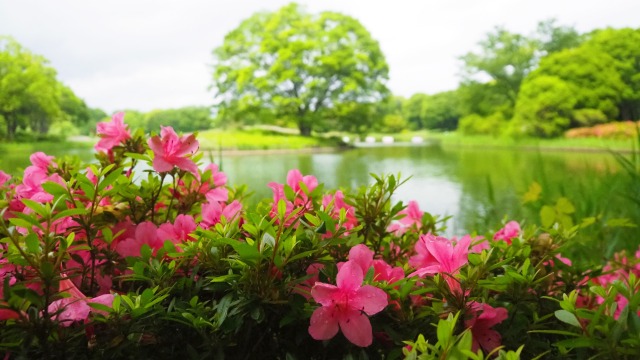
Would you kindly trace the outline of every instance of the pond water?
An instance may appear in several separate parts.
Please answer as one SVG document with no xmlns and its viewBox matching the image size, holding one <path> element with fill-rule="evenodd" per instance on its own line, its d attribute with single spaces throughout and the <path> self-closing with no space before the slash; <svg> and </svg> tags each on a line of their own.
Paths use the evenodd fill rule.
<svg viewBox="0 0 640 360">
<path fill-rule="evenodd" d="M 340 187 L 353 189 L 373 182 L 370 174 L 400 174 L 411 179 L 399 189 L 395 199 L 403 201 L 416 200 L 422 209 L 438 215 L 454 215 L 448 223 L 448 235 L 460 235 L 472 229 L 484 229 L 495 224 L 505 217 L 518 219 L 524 215 L 520 199 L 534 180 L 543 186 L 543 195 L 552 200 L 565 195 L 586 212 L 602 203 L 604 196 L 611 207 L 616 205 L 612 199 L 618 195 L 618 167 L 611 154 L 601 153 L 528 151 L 506 149 L 444 148 L 436 144 L 418 146 L 398 146 L 361 148 L 329 153 L 251 154 L 214 156 L 228 176 L 230 185 L 247 184 L 254 194 L 249 201 L 255 202 L 264 197 L 271 197 L 271 191 L 266 184 L 272 181 L 285 182 L 287 171 L 298 168 L 303 174 L 313 174 L 329 189 Z M 12 173 L 14 169 L 28 165 L 28 155 L 37 150 L 37 146 L 10 155 L 0 147 L 4 154 L 0 160 L 0 169 Z M 68 147 L 41 149 L 51 155 L 74 154 L 79 155 L 85 160 L 91 159 L 91 148 L 76 149 Z"/>
</svg>

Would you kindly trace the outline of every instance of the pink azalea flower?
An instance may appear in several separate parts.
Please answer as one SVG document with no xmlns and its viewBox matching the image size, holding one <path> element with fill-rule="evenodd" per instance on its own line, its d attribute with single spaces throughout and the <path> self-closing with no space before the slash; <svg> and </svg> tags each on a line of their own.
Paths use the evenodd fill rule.
<svg viewBox="0 0 640 360">
<path fill-rule="evenodd" d="M 94 148 L 99 152 L 109 152 L 113 147 L 121 144 L 131 137 L 128 127 L 125 125 L 123 120 L 124 116 L 124 112 L 118 112 L 112 116 L 111 122 L 102 122 L 98 123 L 96 133 L 101 138 Z"/>
<path fill-rule="evenodd" d="M 30 160 L 33 166 L 42 170 L 45 172 L 48 172 L 48 167 L 54 165 L 53 161 L 54 157 L 55 156 L 49 156 L 42 152 L 35 152 L 30 156 Z"/>
<path fill-rule="evenodd" d="M 468 263 L 468 256 L 469 246 L 471 241 L 471 237 L 464 237 L 455 243 L 443 237 L 435 236 L 431 234 L 421 236 L 415 247 L 417 255 L 412 256 L 409 260 L 409 264 L 418 270 L 409 276 L 418 276 L 433 275 L 439 273 L 455 274 L 461 267 Z"/>
<path fill-rule="evenodd" d="M 358 244 L 350 249 L 348 258 L 348 262 L 354 262 L 362 271 L 364 277 L 372 266 L 374 267 L 374 281 L 385 281 L 390 284 L 404 278 L 404 270 L 400 267 L 393 267 L 381 259 L 374 260 L 374 252 L 365 245 L 363 244 Z M 339 271 L 346 262 L 341 262 L 337 264 Z"/>
<path fill-rule="evenodd" d="M 197 226 L 192 216 L 188 215 L 180 214 L 176 218 L 173 224 L 169 222 L 160 225 L 157 232 L 159 239 L 163 242 L 166 240 L 170 240 L 176 244 L 194 240 L 193 236 L 189 235 L 196 230 Z"/>
<path fill-rule="evenodd" d="M 295 198 L 291 201 L 286 198 L 284 188 L 284 184 L 280 184 L 275 182 L 271 182 L 267 185 L 273 190 L 274 198 L 271 214 L 272 217 L 278 217 L 278 204 L 280 200 L 285 200 L 286 206 L 285 217 L 289 217 L 295 208 L 302 207 L 308 210 L 312 210 L 312 205 L 308 196 L 303 189 L 302 184 L 307 188 L 308 192 L 312 192 L 318 185 L 317 179 L 311 175 L 303 176 L 299 170 L 295 169 L 289 171 L 287 175 L 287 185 L 293 190 Z M 285 221 L 285 225 L 290 226 L 294 223 L 296 219 L 292 217 Z"/>
<path fill-rule="evenodd" d="M 223 187 L 217 187 L 215 188 L 210 190 L 205 193 L 205 197 L 207 201 L 211 203 L 216 202 L 227 202 L 228 200 L 228 189 Z"/>
<path fill-rule="evenodd" d="M 422 228 L 422 219 L 424 212 L 420 210 L 418 203 L 415 201 L 410 201 L 407 207 L 398 213 L 400 215 L 406 215 L 398 221 L 393 223 L 388 227 L 387 231 L 394 233 L 397 237 L 403 234 L 408 230 L 413 227 L 416 229 Z"/>
<path fill-rule="evenodd" d="M 11 179 L 11 176 L 4 172 L 0 170 L 0 187 L 4 186 L 5 183 Z"/>
<path fill-rule="evenodd" d="M 311 289 L 319 279 L 319 274 L 322 269 L 324 269 L 324 265 L 320 263 L 313 263 L 306 268 L 306 274 L 310 277 L 294 287 L 293 292 L 297 294 L 301 295 L 307 299 L 307 300 L 311 298 Z"/>
<path fill-rule="evenodd" d="M 494 240 L 503 240 L 509 244 L 512 244 L 512 239 L 518 237 L 521 231 L 521 228 L 518 222 L 514 221 L 510 221 L 501 229 L 494 235 Z"/>
<path fill-rule="evenodd" d="M 154 151 L 153 168 L 158 172 L 168 172 L 173 170 L 174 166 L 198 176 L 198 169 L 194 161 L 189 158 L 190 155 L 196 152 L 199 146 L 198 142 L 193 134 L 180 137 L 176 134 L 172 127 L 161 127 L 161 136 L 154 136 L 148 140 L 148 145 Z"/>
<path fill-rule="evenodd" d="M 374 271 L 374 281 L 382 281 L 386 282 L 390 284 L 397 282 L 405 277 L 404 271 L 402 267 L 393 267 L 381 259 L 377 259 L 373 261 Z"/>
<path fill-rule="evenodd" d="M 299 170 L 295 169 L 289 171 L 287 175 L 287 183 L 293 190 L 297 194 L 303 194 L 303 190 L 300 184 L 303 183 L 306 187 L 309 192 L 311 192 L 318 186 L 318 182 L 315 176 L 309 175 L 303 176 Z"/>
<path fill-rule="evenodd" d="M 360 266 L 349 260 L 342 266 L 337 275 L 337 286 L 318 282 L 312 287 L 311 294 L 315 301 L 322 305 L 314 311 L 310 320 L 309 333 L 315 340 L 327 340 L 333 338 L 340 329 L 347 339 L 354 344 L 361 347 L 369 346 L 372 342 L 372 327 L 367 315 L 371 316 L 381 311 L 388 305 L 387 294 L 382 290 L 370 285 L 362 286 L 363 276 Z"/>
<path fill-rule="evenodd" d="M 227 181 L 227 175 L 223 172 L 219 171 L 219 169 L 218 165 L 214 163 L 210 163 L 205 167 L 203 172 L 210 171 L 211 171 L 211 180 L 216 187 L 221 187 L 226 185 Z"/>
<path fill-rule="evenodd" d="M 352 247 L 349 252 L 348 261 L 355 263 L 362 271 L 363 275 L 366 275 L 370 267 L 373 266 L 373 262 L 374 252 L 365 245 L 363 244 L 359 244 Z M 338 263 L 338 269 L 345 264 L 346 263 Z"/>
<path fill-rule="evenodd" d="M 481 253 L 483 249 L 484 250 L 488 250 L 490 249 L 490 245 L 488 241 L 482 236 L 476 236 L 471 242 L 471 252 L 474 253 Z M 467 237 L 471 237 L 468 234 L 463 236 L 463 238 Z"/>
<path fill-rule="evenodd" d="M 2 321 L 10 319 L 17 319 L 21 316 L 20 315 L 19 313 L 11 309 L 4 308 L 0 308 L 0 321 Z M 1 305 L 5 305 L 7 304 L 2 301 L 0 301 L 0 307 Z M 9 357 L 5 357 L 6 360 Z"/>
<path fill-rule="evenodd" d="M 140 251 L 143 245 L 146 244 L 152 249 L 154 253 L 163 246 L 163 241 L 158 237 L 156 224 L 148 221 L 138 224 L 135 230 L 135 237 L 131 237 L 119 242 L 116 246 L 116 250 L 121 256 L 126 257 L 130 256 L 135 257 L 141 255 Z"/>
<path fill-rule="evenodd" d="M 114 295 L 110 294 L 106 294 L 93 298 L 86 297 L 75 285 L 71 280 L 67 279 L 60 280 L 59 289 L 60 292 L 66 292 L 71 296 L 54 301 L 49 305 L 48 310 L 49 314 L 54 314 L 53 319 L 58 321 L 63 326 L 69 326 L 77 321 L 83 321 L 87 320 L 91 312 L 100 313 L 105 313 L 91 308 L 88 304 L 95 303 L 105 305 L 111 307 L 113 302 Z"/>
<path fill-rule="evenodd" d="M 208 228 L 213 226 L 220 222 L 223 216 L 227 222 L 233 221 L 240 213 L 242 209 L 242 204 L 236 200 L 228 204 L 217 202 L 213 202 L 202 205 L 202 214 L 201 227 Z"/>
<path fill-rule="evenodd" d="M 496 331 L 491 328 L 508 318 L 508 311 L 504 308 L 494 308 L 487 304 L 475 302 L 469 303 L 469 310 L 472 318 L 465 320 L 465 326 L 471 329 L 473 340 L 473 347 L 472 349 L 475 353 L 481 347 L 486 353 L 490 352 L 501 345 L 501 335 Z"/>
<path fill-rule="evenodd" d="M 36 167 L 30 166 L 25 170 L 22 184 L 17 185 L 15 189 L 17 198 L 24 198 L 33 200 L 42 203 L 52 201 L 54 196 L 48 193 L 42 188 L 42 184 L 49 181 L 58 183 L 63 186 L 67 186 L 62 178 L 57 174 L 47 175 L 47 173 Z"/>
<path fill-rule="evenodd" d="M 344 194 L 339 189 L 333 196 L 328 194 L 323 197 L 323 201 L 322 203 L 323 207 L 329 211 L 329 215 L 336 220 L 339 220 L 340 213 L 341 209 L 345 209 L 345 221 L 343 225 L 344 229 L 350 230 L 359 225 L 355 216 L 355 208 L 347 204 L 344 200 Z M 331 237 L 331 232 L 327 232 L 324 237 Z M 337 223 L 336 225 L 336 231 L 337 229 Z M 331 205 L 330 209 L 328 207 Z"/>
</svg>

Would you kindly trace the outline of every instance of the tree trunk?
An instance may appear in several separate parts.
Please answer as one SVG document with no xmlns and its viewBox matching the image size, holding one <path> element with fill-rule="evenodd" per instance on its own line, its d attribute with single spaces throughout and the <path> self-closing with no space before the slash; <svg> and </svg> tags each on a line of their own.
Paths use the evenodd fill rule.
<svg viewBox="0 0 640 360">
<path fill-rule="evenodd" d="M 312 128 L 311 124 L 307 123 L 303 121 L 299 121 L 298 124 L 300 135 L 308 137 L 309 136 L 311 136 L 311 132 Z"/>
</svg>

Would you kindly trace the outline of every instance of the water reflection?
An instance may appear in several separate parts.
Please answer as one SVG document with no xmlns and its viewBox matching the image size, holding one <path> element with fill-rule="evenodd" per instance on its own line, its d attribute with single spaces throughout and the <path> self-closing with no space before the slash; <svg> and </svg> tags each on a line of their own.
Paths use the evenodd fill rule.
<svg viewBox="0 0 640 360">
<path fill-rule="evenodd" d="M 399 174 L 412 178 L 398 190 L 395 200 L 405 201 L 417 200 L 421 208 L 434 214 L 455 216 L 448 224 L 450 234 L 461 235 L 469 229 L 484 229 L 495 224 L 505 216 L 518 219 L 525 215 L 520 198 L 532 182 L 536 181 L 542 185 L 546 197 L 552 201 L 559 196 L 566 196 L 587 210 L 603 200 L 593 196 L 606 196 L 612 207 L 617 205 L 611 200 L 617 196 L 615 182 L 611 180 L 618 168 L 611 155 L 604 153 L 541 152 L 533 151 L 487 150 L 476 148 L 443 148 L 437 145 L 362 148 L 332 153 L 310 153 L 230 155 L 214 156 L 215 161 L 221 162 L 222 168 L 227 174 L 231 185 L 247 184 L 254 195 L 248 200 L 253 203 L 272 194 L 267 185 L 270 181 L 284 183 L 288 171 L 297 168 L 304 174 L 314 174 L 328 189 L 337 188 L 354 189 L 374 182 L 369 173 L 382 174 Z M 0 158 L 0 168 L 16 173 L 16 169 L 28 165 L 28 157 L 33 151 L 42 150 L 55 156 L 74 152 L 81 155 L 85 161 L 92 157 L 92 150 L 87 148 L 39 149 L 30 147 L 21 153 Z"/>
</svg>

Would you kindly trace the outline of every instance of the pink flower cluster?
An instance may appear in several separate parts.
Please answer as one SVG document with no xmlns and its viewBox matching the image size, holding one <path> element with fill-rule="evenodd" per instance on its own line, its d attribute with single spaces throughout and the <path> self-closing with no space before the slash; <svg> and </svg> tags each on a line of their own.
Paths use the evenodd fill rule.
<svg viewBox="0 0 640 360">
<path fill-rule="evenodd" d="M 422 225 L 422 219 L 424 212 L 420 210 L 418 203 L 415 201 L 410 201 L 407 207 L 397 214 L 403 216 L 399 221 L 393 223 L 389 226 L 387 230 L 393 233 L 397 236 L 404 234 L 407 230 L 412 230 L 417 233 Z"/>
<path fill-rule="evenodd" d="M 124 258 L 141 256 L 142 249 L 146 244 L 155 255 L 169 241 L 176 245 L 176 250 L 181 251 L 180 245 L 195 240 L 195 232 L 198 228 L 208 229 L 223 221 L 230 223 L 241 217 L 242 205 L 237 201 L 228 202 L 227 178 L 215 164 L 210 164 L 200 171 L 191 157 L 199 146 L 193 135 L 178 136 L 172 128 L 163 126 L 160 136 L 151 137 L 148 145 L 154 153 L 153 166 L 157 172 L 170 172 L 176 167 L 187 172 L 176 180 L 176 186 L 168 188 L 172 200 L 156 202 L 154 212 L 165 208 L 164 221 L 145 214 L 144 220 L 136 222 L 130 214 L 115 219 L 109 230 L 115 236 L 108 242 L 103 240 L 101 230 L 89 241 L 87 232 L 70 216 L 58 217 L 54 222 L 42 220 L 42 226 L 25 227 L 17 226 L 16 230 L 23 236 L 34 232 L 42 243 L 44 236 L 54 235 L 64 239 L 73 232 L 75 244 L 67 249 L 68 255 L 60 266 L 60 286 L 58 293 L 68 295 L 50 303 L 48 310 L 61 325 L 68 326 L 78 321 L 85 321 L 93 311 L 88 304 L 99 303 L 110 307 L 114 294 L 114 276 L 121 275 L 106 258 L 95 258 L 95 253 L 107 253 Z M 74 196 L 74 201 L 66 203 L 71 209 L 79 205 L 98 216 L 106 212 L 116 213 L 131 206 L 145 206 L 141 198 L 137 197 L 138 204 L 117 203 L 112 197 L 99 194 L 95 197 L 86 196 L 87 187 L 73 187 L 59 175 L 63 173 L 51 156 L 38 152 L 30 156 L 31 165 L 25 169 L 21 182 L 14 184 L 8 174 L 0 171 L 0 194 L 4 195 L 9 205 L 4 215 L 6 219 L 13 218 L 21 213 L 39 216 L 23 201 L 28 200 L 41 204 L 51 203 L 55 196 L 44 190 L 43 185 L 48 182 L 56 183 Z M 41 292 L 43 284 L 37 279 L 37 272 L 27 267 L 19 269 L 5 258 L 6 247 L 2 245 L 0 251 L 0 319 L 15 318 L 20 314 L 3 307 L 7 304 L 2 298 L 5 277 L 9 279 L 9 287 L 17 282 L 15 274 L 21 273 L 20 277 L 36 292 Z M 101 139 L 95 147 L 98 152 L 107 152 L 113 161 L 113 147 L 124 145 L 131 136 L 127 126 L 123 123 L 124 113 L 116 113 L 110 122 L 98 123 L 97 132 Z M 88 168 L 78 176 L 83 176 L 91 183 L 84 185 L 97 187 L 101 179 Z M 95 297 L 86 296 L 79 288 L 86 289 L 88 282 L 97 285 L 89 290 Z M 179 208 L 174 218 L 170 218 L 167 208 L 173 206 Z M 187 212 L 195 205 L 199 209 L 197 217 Z M 84 271 L 88 266 L 94 271 Z"/>
<path fill-rule="evenodd" d="M 110 153 L 115 146 L 123 145 L 126 140 L 131 138 L 128 126 L 124 124 L 124 112 L 119 112 L 114 114 L 110 122 L 101 122 L 97 124 L 96 134 L 101 138 L 95 146 L 95 150 L 99 152 L 105 152 Z"/>
<path fill-rule="evenodd" d="M 633 256 L 629 256 L 624 252 L 614 254 L 614 258 L 603 267 L 601 275 L 593 278 L 586 277 L 581 283 L 583 285 L 589 282 L 595 285 L 600 285 L 606 289 L 614 284 L 613 283 L 619 281 L 624 283 L 628 283 L 630 275 L 634 275 L 636 278 L 640 278 L 640 247 Z M 619 291 L 615 296 L 615 301 L 617 305 L 614 314 L 608 314 L 617 320 L 623 310 L 629 303 L 629 298 Z M 589 296 L 578 299 L 585 305 L 591 303 Z M 598 304 L 601 304 L 606 300 L 597 294 L 594 301 Z M 640 316 L 640 310 L 637 315 Z"/>
<path fill-rule="evenodd" d="M 270 182 L 268 185 L 273 191 L 273 205 L 271 213 L 271 217 L 278 218 L 278 203 L 283 200 L 286 204 L 285 221 L 285 225 L 290 226 L 306 211 L 312 210 L 312 200 L 309 195 L 318 185 L 318 181 L 314 176 L 310 175 L 303 176 L 299 170 L 295 169 L 288 172 L 286 181 L 286 185 L 274 182 Z M 287 199 L 285 191 L 285 186 L 289 187 L 294 192 L 294 199 Z M 293 214 L 294 209 L 302 209 L 297 213 Z"/>
</svg>

